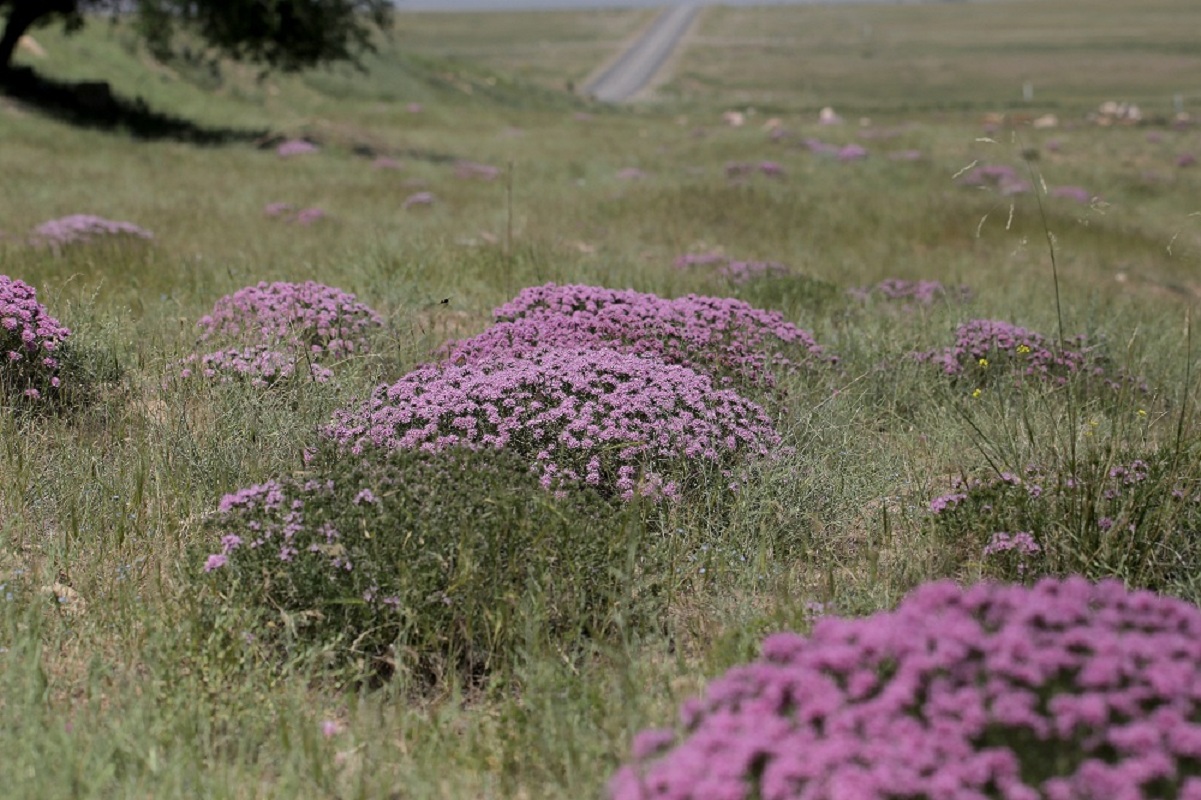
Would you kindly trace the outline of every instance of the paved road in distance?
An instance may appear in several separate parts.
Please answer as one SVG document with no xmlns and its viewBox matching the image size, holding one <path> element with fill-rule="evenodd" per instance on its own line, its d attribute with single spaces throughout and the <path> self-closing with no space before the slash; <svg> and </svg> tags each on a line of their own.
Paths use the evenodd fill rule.
<svg viewBox="0 0 1201 800">
<path fill-rule="evenodd" d="M 611 66 L 583 87 L 584 93 L 604 102 L 618 103 L 628 100 L 649 83 L 660 70 L 691 25 L 699 12 L 700 7 L 695 5 L 673 7 L 663 12 L 634 44 L 617 58 Z"/>
</svg>

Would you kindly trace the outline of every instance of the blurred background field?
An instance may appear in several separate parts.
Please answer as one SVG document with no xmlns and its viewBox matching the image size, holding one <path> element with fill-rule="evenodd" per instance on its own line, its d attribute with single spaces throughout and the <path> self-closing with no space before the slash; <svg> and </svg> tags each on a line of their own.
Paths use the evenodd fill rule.
<svg viewBox="0 0 1201 800">
<path fill-rule="evenodd" d="M 109 81 L 114 94 L 218 135 L 207 145 L 125 129 L 69 125 L 30 106 L 0 97 L 0 273 L 25 281 L 91 352 L 95 370 L 118 372 L 79 419 L 3 415 L 0 427 L 0 617 L 0 752 L 10 797 L 597 797 L 638 728 L 670 722 L 674 707 L 711 676 L 754 655 L 765 632 L 812 623 L 814 603 L 852 615 L 891 607 L 917 582 L 943 575 L 978 576 L 979 563 L 948 564 L 927 519 L 930 499 L 998 456 L 1054 460 L 1105 439 L 1115 453 L 1154 453 L 1197 440 L 1191 311 L 1201 294 L 1201 10 L 1190 0 L 1014 2 L 706 10 L 658 92 L 631 107 L 605 108 L 569 92 L 653 17 L 646 10 L 481 15 L 405 14 L 366 65 L 285 77 L 219 61 L 154 62 L 121 25 L 93 24 L 76 36 L 36 30 L 44 55 L 19 58 L 52 79 Z M 670 606 L 657 629 L 617 625 L 621 633 L 567 654 L 531 633 L 505 678 L 490 686 L 358 690 L 306 663 L 283 675 L 205 627 L 195 591 L 206 521 L 223 494 L 302 467 L 302 450 L 333 411 L 432 357 L 442 343 L 484 330 L 493 308 L 545 282 L 732 296 L 781 312 L 844 358 L 834 383 L 794 384 L 776 421 L 791 451 L 730 508 L 684 510 L 671 520 L 680 535 Z M 311 280 L 350 290 L 387 319 L 385 342 L 335 384 L 285 384 L 266 392 L 177 383 L 178 361 L 196 346 L 196 322 L 222 296 L 258 282 Z M 1048 335 L 1084 333 L 1104 344 L 1110 366 L 1147 378 L 1149 392 L 1087 398 L 1049 394 L 972 396 L 919 370 L 904 354 L 948 345 L 960 322 L 1000 318 Z M 78 212 L 131 221 L 155 238 L 52 249 L 29 242 L 38 224 Z M 900 308 L 849 293 L 894 278 L 970 288 L 971 300 Z M 710 270 L 676 268 L 679 255 L 715 252 L 739 260 L 780 262 L 791 274 L 738 285 Z M 273 203 L 322 210 L 310 225 L 268 212 Z M 1012 184 L 964 180 L 983 166 L 1009 169 Z M 1196 580 L 1167 575 L 1165 592 L 1201 597 Z M 1138 105 L 1137 117 L 1098 113 L 1103 102 Z M 304 139 L 317 151 L 284 158 L 280 143 Z"/>
</svg>

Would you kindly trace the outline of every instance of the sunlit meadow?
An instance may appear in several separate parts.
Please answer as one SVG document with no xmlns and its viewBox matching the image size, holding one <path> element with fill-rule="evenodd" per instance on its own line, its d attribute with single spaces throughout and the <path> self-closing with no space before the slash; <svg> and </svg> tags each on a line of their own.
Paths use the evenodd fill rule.
<svg viewBox="0 0 1201 800">
<path fill-rule="evenodd" d="M 1040 27 L 1032 3 L 707 10 L 657 100 L 613 110 L 568 93 L 650 17 L 643 11 L 503 16 L 406 15 L 367 67 L 284 77 L 199 61 L 155 62 L 121 26 L 34 33 L 47 55 L 19 57 L 56 79 L 108 78 L 116 94 L 189 122 L 188 137 L 75 125 L 0 97 L 0 759 L 4 797 L 424 798 L 879 797 L 1197 797 L 1201 792 L 1201 677 L 1197 671 L 1201 501 L 1193 308 L 1201 294 L 1201 98 L 1194 45 L 1163 38 L 1201 23 L 1191 3 L 1163 0 L 1136 26 L 1109 2 L 1060 2 Z M 1087 48 L 1092 72 L 1064 84 L 996 69 L 961 32 L 988 30 L 998 51 L 1023 44 L 1062 66 Z M 779 54 L 809 47 L 795 30 L 843 32 L 853 56 L 815 49 L 813 69 L 791 74 Z M 737 41 L 742 69 L 712 78 Z M 1158 52 L 1142 78 L 1131 53 Z M 912 55 L 923 35 L 938 69 Z"/>
</svg>

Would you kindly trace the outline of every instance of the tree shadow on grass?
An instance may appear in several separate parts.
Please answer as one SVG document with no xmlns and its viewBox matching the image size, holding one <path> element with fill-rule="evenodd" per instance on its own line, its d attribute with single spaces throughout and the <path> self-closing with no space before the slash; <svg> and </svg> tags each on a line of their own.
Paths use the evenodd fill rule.
<svg viewBox="0 0 1201 800">
<path fill-rule="evenodd" d="M 195 144 L 210 145 L 260 141 L 270 136 L 268 131 L 204 126 L 186 119 L 154 111 L 139 97 L 130 100 L 113 93 L 108 83 L 103 81 L 68 82 L 40 76 L 30 68 L 13 68 L 6 72 L 0 72 L 0 92 L 37 112 L 73 125 L 110 131 L 124 131 L 136 138 L 151 140 L 171 140 Z"/>
</svg>

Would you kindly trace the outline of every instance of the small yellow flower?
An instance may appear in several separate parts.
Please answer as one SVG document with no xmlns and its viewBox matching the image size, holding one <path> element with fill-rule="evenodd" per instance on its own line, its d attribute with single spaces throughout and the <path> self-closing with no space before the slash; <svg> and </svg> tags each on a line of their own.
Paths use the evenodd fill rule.
<svg viewBox="0 0 1201 800">
<path fill-rule="evenodd" d="M 981 397 L 983 392 L 981 388 L 977 388 L 971 393 L 972 398 L 977 398 Z"/>
<path fill-rule="evenodd" d="M 1144 418 L 1147 416 L 1147 412 L 1143 409 L 1138 409 L 1137 413 L 1140 418 Z"/>
<path fill-rule="evenodd" d="M 1027 345 L 1023 344 L 1018 346 L 1016 352 L 1019 354 L 1026 354 L 1031 352 L 1031 348 Z"/>
<path fill-rule="evenodd" d="M 980 358 L 978 361 L 978 365 L 981 367 L 988 367 L 988 360 L 985 358 Z"/>
</svg>

